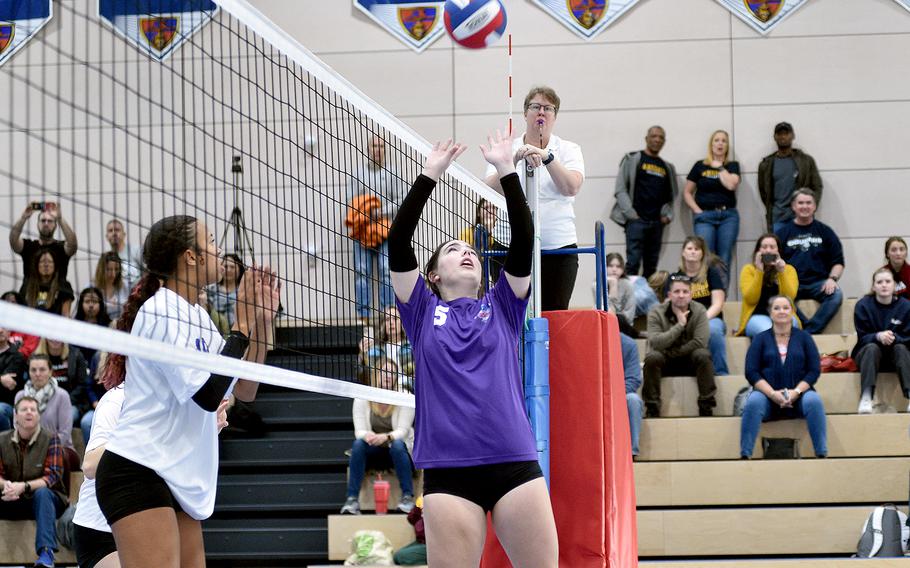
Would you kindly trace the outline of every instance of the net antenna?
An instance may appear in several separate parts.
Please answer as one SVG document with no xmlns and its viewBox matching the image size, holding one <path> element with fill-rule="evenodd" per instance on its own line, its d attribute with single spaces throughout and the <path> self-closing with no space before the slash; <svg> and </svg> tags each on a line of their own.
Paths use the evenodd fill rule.
<svg viewBox="0 0 910 568">
<path fill-rule="evenodd" d="M 231 168 L 233 183 L 233 200 L 234 206 L 228 219 L 220 240 L 217 246 L 223 251 L 227 251 L 227 238 L 229 234 L 233 234 L 233 251 L 244 263 L 246 258 L 255 259 L 255 253 L 250 234 L 245 224 L 242 210 L 238 204 L 243 187 L 243 172 L 242 157 L 235 154 L 232 158 Z M 245 256 L 248 250 L 250 256 Z"/>
</svg>

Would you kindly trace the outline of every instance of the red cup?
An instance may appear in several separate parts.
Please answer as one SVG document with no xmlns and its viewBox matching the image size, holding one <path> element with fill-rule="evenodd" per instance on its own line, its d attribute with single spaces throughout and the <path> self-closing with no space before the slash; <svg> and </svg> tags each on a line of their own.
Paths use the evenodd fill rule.
<svg viewBox="0 0 910 568">
<path fill-rule="evenodd" d="M 388 502 L 390 494 L 390 485 L 388 481 L 382 480 L 381 475 L 379 475 L 377 480 L 374 481 L 373 486 L 375 509 L 376 514 L 386 514 L 388 511 Z"/>
</svg>

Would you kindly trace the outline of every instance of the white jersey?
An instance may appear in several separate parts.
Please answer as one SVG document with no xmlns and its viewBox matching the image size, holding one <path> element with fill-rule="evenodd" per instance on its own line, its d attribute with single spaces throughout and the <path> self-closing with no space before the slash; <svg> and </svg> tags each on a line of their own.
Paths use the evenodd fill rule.
<svg viewBox="0 0 910 568">
<path fill-rule="evenodd" d="M 163 479 L 184 511 L 194 519 L 203 520 L 211 515 L 214 508 L 218 463 L 217 422 L 216 413 L 204 410 L 191 399 L 209 378 L 210 372 L 130 356 L 126 363 L 125 399 L 118 426 L 111 436 L 107 450 L 153 470 Z M 224 341 L 207 312 L 197 305 L 192 305 L 173 291 L 163 288 L 143 304 L 138 313 L 132 329 L 132 335 L 155 340 L 179 347 L 215 353 L 221 353 Z"/>
<path fill-rule="evenodd" d="M 124 386 L 122 384 L 104 394 L 96 407 L 92 424 L 91 435 L 84 451 L 88 452 L 107 444 L 118 423 L 124 399 Z M 80 487 L 79 498 L 73 520 L 75 524 L 98 531 L 111 533 L 110 528 L 98 505 L 95 489 L 95 480 L 86 478 Z"/>
</svg>

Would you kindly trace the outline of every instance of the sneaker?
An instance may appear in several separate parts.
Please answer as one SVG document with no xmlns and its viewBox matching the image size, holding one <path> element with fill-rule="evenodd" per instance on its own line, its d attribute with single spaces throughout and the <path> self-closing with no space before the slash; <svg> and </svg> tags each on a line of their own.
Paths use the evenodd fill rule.
<svg viewBox="0 0 910 568">
<path fill-rule="evenodd" d="M 397 509 L 401 512 L 405 514 L 409 513 L 414 509 L 415 505 L 415 501 L 412 495 L 407 494 L 402 496 L 402 497 L 398 504 Z"/>
<path fill-rule="evenodd" d="M 713 408 L 711 407 L 699 407 L 699 416 L 702 417 L 712 417 L 713 415 Z"/>
<path fill-rule="evenodd" d="M 52 550 L 48 548 L 42 548 L 34 565 L 37 568 L 54 568 L 55 564 L 54 554 Z"/>
<path fill-rule="evenodd" d="M 355 497 L 348 497 L 346 501 L 340 511 L 341 514 L 359 515 L 361 514 L 360 509 L 359 500 Z"/>
<path fill-rule="evenodd" d="M 871 414 L 873 410 L 873 402 L 871 398 L 863 397 L 860 401 L 858 407 L 857 414 Z"/>
</svg>

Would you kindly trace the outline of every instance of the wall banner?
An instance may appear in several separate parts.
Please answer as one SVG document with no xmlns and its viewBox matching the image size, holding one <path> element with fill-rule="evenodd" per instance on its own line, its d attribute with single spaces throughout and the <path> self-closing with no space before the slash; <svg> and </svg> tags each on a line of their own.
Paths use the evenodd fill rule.
<svg viewBox="0 0 910 568">
<path fill-rule="evenodd" d="M 533 3 L 562 23 L 575 33 L 584 39 L 591 39 L 597 35 L 635 5 L 640 0 L 532 0 Z"/>
<path fill-rule="evenodd" d="M 716 0 L 748 25 L 763 35 L 769 32 L 788 16 L 805 4 L 807 0 Z"/>
<path fill-rule="evenodd" d="M 98 11 L 100 18 L 131 43 L 154 59 L 163 61 L 183 43 L 212 19 L 218 11 L 218 6 L 211 0 L 98 0 Z"/>
<path fill-rule="evenodd" d="M 445 33 L 445 26 L 443 20 L 443 9 L 446 1 L 432 1 L 416 2 L 412 0 L 354 0 L 354 5 L 371 19 L 416 52 L 421 52 Z"/>
<path fill-rule="evenodd" d="M 52 5 L 51 0 L 21 0 L 17 2 L 9 1 L 0 1 L 0 66 L 9 59 L 33 37 L 37 34 L 52 17 Z"/>
</svg>

